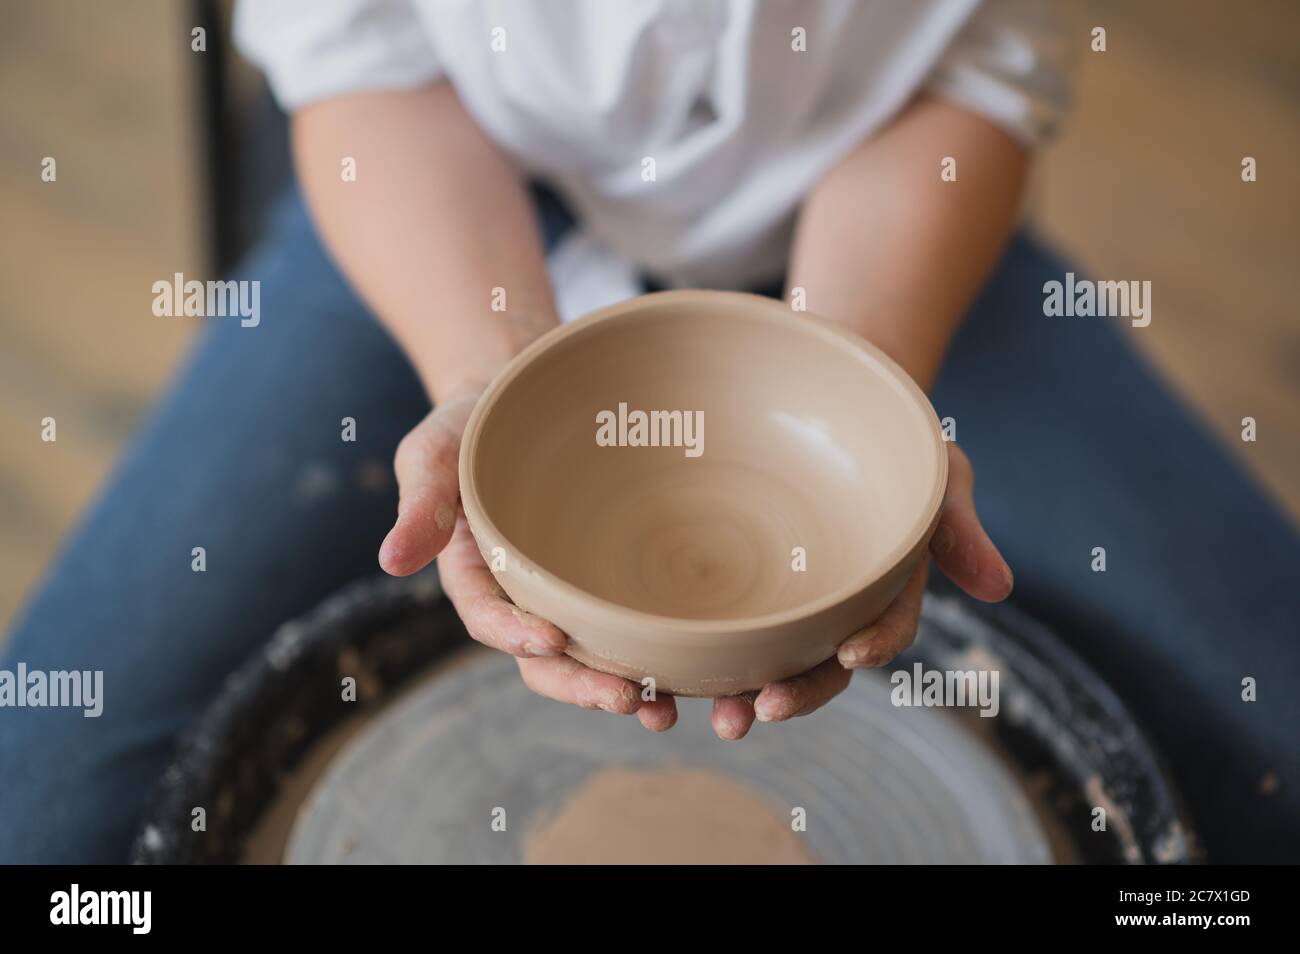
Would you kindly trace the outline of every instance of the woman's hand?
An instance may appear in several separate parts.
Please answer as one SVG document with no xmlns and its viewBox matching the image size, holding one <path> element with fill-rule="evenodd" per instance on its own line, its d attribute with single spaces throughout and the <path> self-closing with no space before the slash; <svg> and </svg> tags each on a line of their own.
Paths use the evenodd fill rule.
<svg viewBox="0 0 1300 954">
<path fill-rule="evenodd" d="M 801 290 L 806 311 L 836 320 L 885 351 L 927 391 L 933 384 L 951 337 L 1000 255 L 1013 227 L 1027 172 L 1028 154 L 1022 146 L 988 120 L 957 105 L 921 95 L 888 126 L 857 145 L 821 177 L 802 202 L 791 255 L 787 287 Z M 851 669 L 885 666 L 915 638 L 930 559 L 925 560 L 881 618 L 841 643 L 836 657 L 804 675 L 765 687 L 752 701 L 744 697 L 714 702 L 714 726 L 723 737 L 739 738 L 755 720 L 780 721 L 815 710 L 846 687 Z M 931 557 L 959 587 L 980 600 L 1000 601 L 1012 591 L 1012 573 L 980 525 L 972 499 L 973 475 L 969 459 L 953 444 L 948 444 L 949 482 L 937 530 L 930 543 Z M 947 182 L 939 175 L 939 157 L 960 157 L 961 179 Z"/>
<path fill-rule="evenodd" d="M 674 697 L 661 693 L 652 701 L 643 699 L 640 687 L 629 680 L 590 669 L 563 653 L 569 638 L 553 624 L 514 605 L 489 571 L 459 506 L 458 458 L 463 431 L 482 388 L 470 387 L 458 391 L 438 405 L 400 444 L 394 461 L 399 487 L 398 518 L 379 550 L 382 569 L 400 577 L 416 572 L 437 557 L 443 587 L 471 636 L 483 644 L 515 656 L 524 683 L 540 695 L 579 706 L 636 716 L 647 729 L 664 732 L 675 724 L 678 715 Z M 778 722 L 817 710 L 847 686 L 853 669 L 885 666 L 915 638 L 930 559 L 926 558 L 882 617 L 842 643 L 836 656 L 804 674 L 765 687 L 759 692 L 713 700 L 712 725 L 719 738 L 740 739 L 756 720 Z M 1012 573 L 980 525 L 972 500 L 973 476 L 969 461 L 960 449 L 949 443 L 950 477 L 938 527 L 929 545 L 934 559 L 955 582 L 974 597 L 992 602 L 1006 598 L 1012 587 Z"/>
<path fill-rule="evenodd" d="M 483 644 L 515 656 L 525 684 L 540 695 L 579 706 L 623 714 L 635 713 L 646 728 L 658 732 L 672 727 L 678 717 L 674 698 L 659 693 L 654 701 L 643 701 L 640 687 L 626 679 L 592 670 L 563 653 L 569 638 L 554 625 L 515 606 L 490 573 L 458 504 L 459 488 L 458 460 L 462 435 L 481 388 L 464 388 L 441 403 L 399 443 L 394 463 L 399 487 L 398 518 L 380 548 L 379 561 L 384 571 L 400 577 L 415 573 L 437 557 L 442 585 L 470 635 Z"/>
<path fill-rule="evenodd" d="M 732 740 L 745 736 L 755 720 L 777 722 L 815 711 L 847 687 L 853 670 L 885 666 L 915 640 L 931 558 L 961 588 L 975 598 L 988 602 L 1002 601 L 1010 594 L 1014 583 L 1011 570 L 981 526 L 973 502 L 973 471 L 967 456 L 954 444 L 948 443 L 949 481 L 938 524 L 930 542 L 930 556 L 925 557 L 896 599 L 878 620 L 844 641 L 833 658 L 806 673 L 765 687 L 760 692 L 714 700 L 713 727 L 720 737 Z"/>
</svg>

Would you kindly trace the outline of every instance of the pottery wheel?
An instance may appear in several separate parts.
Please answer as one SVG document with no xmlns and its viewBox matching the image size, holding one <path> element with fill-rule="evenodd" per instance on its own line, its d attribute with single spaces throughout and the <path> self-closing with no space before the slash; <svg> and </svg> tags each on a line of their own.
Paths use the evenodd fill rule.
<svg viewBox="0 0 1300 954">
<path fill-rule="evenodd" d="M 647 857 L 611 858 L 620 845 L 655 845 L 654 861 L 791 860 L 791 851 L 819 863 L 1048 863 L 1053 859 L 1042 826 L 1007 766 L 950 712 L 892 706 L 888 683 L 880 674 L 859 675 L 838 699 L 811 717 L 773 726 L 758 724 L 743 742 L 721 742 L 708 727 L 708 700 L 681 699 L 679 724 L 663 736 L 647 732 L 632 718 L 580 710 L 540 698 L 523 686 L 511 659 L 489 654 L 417 685 L 349 742 L 303 804 L 285 855 L 289 863 L 516 863 L 538 854 L 531 846 L 545 841 L 544 861 L 566 857 L 562 839 L 581 839 L 569 855 L 642 863 Z M 700 792 L 699 799 L 675 798 L 676 786 Z M 709 838 L 691 839 L 688 827 L 703 826 Z M 673 846 L 692 843 L 685 857 L 671 857 Z M 627 798 L 627 812 L 607 802 Z M 802 817 L 805 829 L 795 833 L 793 822 Z M 756 818 L 757 806 L 765 806 L 770 815 Z M 754 857 L 770 848 L 771 859 Z"/>
</svg>

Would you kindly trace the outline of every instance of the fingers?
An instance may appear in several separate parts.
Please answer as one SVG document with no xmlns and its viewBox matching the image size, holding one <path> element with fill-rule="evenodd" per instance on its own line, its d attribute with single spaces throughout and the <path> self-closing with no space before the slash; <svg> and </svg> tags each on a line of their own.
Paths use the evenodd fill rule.
<svg viewBox="0 0 1300 954">
<path fill-rule="evenodd" d="M 511 602 L 485 564 L 461 512 L 451 540 L 439 558 L 439 572 L 443 588 L 471 636 L 487 646 L 521 657 L 553 657 L 563 653 L 568 641 L 566 634 L 544 619 L 521 609 Z"/>
<path fill-rule="evenodd" d="M 440 404 L 399 443 L 394 462 L 399 491 L 398 518 L 381 546 L 378 560 L 385 571 L 396 576 L 405 576 L 417 572 L 433 560 L 447 543 L 455 526 L 459 490 L 458 463 L 461 437 L 475 402 L 470 396 Z"/>
<path fill-rule="evenodd" d="M 524 683 L 535 692 L 550 699 L 583 707 L 623 714 L 632 714 L 648 703 L 642 703 L 638 687 L 628 680 L 591 669 L 567 656 L 522 658 L 516 660 Z M 656 702 L 655 724 L 660 724 L 663 718 L 661 704 Z M 675 703 L 672 716 L 675 721 Z"/>
<path fill-rule="evenodd" d="M 832 658 L 802 675 L 765 686 L 758 695 L 753 704 L 755 716 L 760 722 L 778 722 L 815 711 L 846 688 L 853 674 L 842 666 L 836 658 Z"/>
<path fill-rule="evenodd" d="M 754 721 L 779 722 L 811 713 L 827 703 L 847 687 L 851 679 L 853 669 L 886 664 L 911 642 L 916 634 L 922 600 L 928 575 L 929 561 L 927 557 L 915 570 L 902 591 L 878 621 L 867 629 L 851 637 L 840 646 L 836 656 L 801 675 L 765 686 L 755 697 L 741 696 L 715 699 L 712 720 L 716 734 L 725 739 L 740 739 L 749 731 Z"/>
<path fill-rule="evenodd" d="M 673 727 L 677 721 L 678 711 L 674 697 L 666 694 L 657 694 L 653 701 L 642 701 L 641 705 L 637 712 L 638 719 L 645 728 L 654 732 L 663 732 Z"/>
<path fill-rule="evenodd" d="M 677 721 L 676 701 L 671 695 L 661 694 L 653 701 L 642 701 L 639 687 L 625 679 L 593 670 L 563 654 L 568 637 L 553 624 L 514 605 L 496 581 L 481 556 L 462 512 L 450 541 L 439 558 L 439 570 L 443 587 L 470 635 L 478 641 L 516 656 L 522 678 L 528 687 L 542 696 L 566 703 L 623 714 L 637 713 L 642 726 L 657 733 L 669 730 Z"/>
<path fill-rule="evenodd" d="M 755 719 L 753 703 L 756 694 L 751 692 L 735 696 L 714 698 L 711 721 L 714 730 L 719 738 L 729 741 L 741 739 L 748 733 Z"/>
<path fill-rule="evenodd" d="M 439 570 L 444 589 L 471 636 L 478 641 L 516 656 L 523 682 L 536 693 L 561 702 L 623 714 L 637 713 L 642 726 L 657 733 L 669 730 L 677 721 L 677 705 L 672 695 L 660 694 L 652 701 L 642 701 L 639 687 L 626 679 L 593 670 L 563 654 L 568 637 L 553 624 L 512 604 L 484 563 L 461 512 L 453 537 L 439 558 Z"/>
<path fill-rule="evenodd" d="M 973 499 L 973 470 L 967 457 L 955 444 L 949 443 L 949 482 L 938 525 L 930 543 L 930 551 L 941 569 L 959 586 L 973 597 L 988 602 L 996 602 L 1006 598 L 1013 588 L 1013 576 L 1009 567 L 980 524 Z"/>
<path fill-rule="evenodd" d="M 636 713 L 641 724 L 650 731 L 663 732 L 672 728 L 677 720 L 678 713 L 674 696 L 659 693 L 654 700 L 642 700 L 639 687 L 628 680 L 591 669 L 568 656 L 550 658 L 521 658 L 516 660 L 525 685 L 540 695 L 560 702 L 622 714 Z"/>
<path fill-rule="evenodd" d="M 841 644 L 837 651 L 836 663 L 846 671 L 854 669 L 879 667 L 887 664 L 915 640 L 929 569 L 930 560 L 926 557 L 906 583 L 903 590 L 879 619 L 865 629 L 851 636 Z"/>
</svg>

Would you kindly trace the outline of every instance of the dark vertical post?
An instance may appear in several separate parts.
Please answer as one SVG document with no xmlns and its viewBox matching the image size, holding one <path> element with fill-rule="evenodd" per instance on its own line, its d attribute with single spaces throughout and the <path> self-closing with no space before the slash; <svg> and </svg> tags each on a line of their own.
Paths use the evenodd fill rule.
<svg viewBox="0 0 1300 954">
<path fill-rule="evenodd" d="M 227 56 L 220 0 L 190 0 L 194 26 L 205 28 L 208 50 L 198 58 L 201 72 L 197 86 L 199 130 L 204 165 L 210 253 L 215 273 L 220 274 L 232 267 L 239 252 L 240 217 L 237 189 L 238 130 L 231 115 L 227 79 Z"/>
</svg>

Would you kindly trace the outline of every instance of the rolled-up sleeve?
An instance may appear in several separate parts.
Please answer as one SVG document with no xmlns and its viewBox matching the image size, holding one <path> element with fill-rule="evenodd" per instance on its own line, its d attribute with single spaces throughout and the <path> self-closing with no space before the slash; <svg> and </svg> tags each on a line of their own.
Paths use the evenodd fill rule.
<svg viewBox="0 0 1300 954">
<path fill-rule="evenodd" d="M 271 89 L 282 107 L 288 110 L 352 91 L 412 89 L 437 79 L 442 73 L 421 19 L 410 0 L 239 0 L 234 15 L 234 37 L 237 48 L 266 73 Z"/>
<path fill-rule="evenodd" d="M 1057 0 L 985 0 L 975 11 L 939 61 L 927 82 L 927 90 L 940 98 L 960 104 L 999 125 L 1027 146 L 1034 147 L 1050 139 L 1069 110 L 1071 78 L 1075 61 L 1063 12 Z"/>
</svg>

